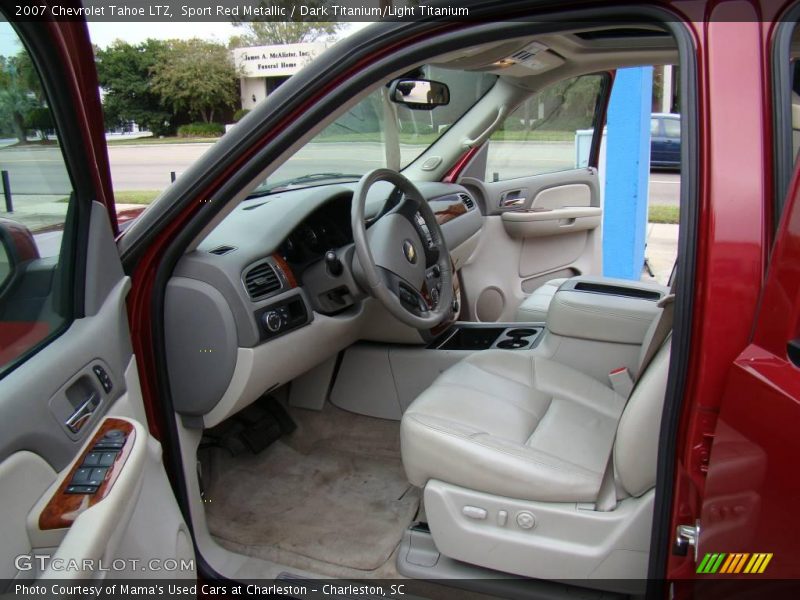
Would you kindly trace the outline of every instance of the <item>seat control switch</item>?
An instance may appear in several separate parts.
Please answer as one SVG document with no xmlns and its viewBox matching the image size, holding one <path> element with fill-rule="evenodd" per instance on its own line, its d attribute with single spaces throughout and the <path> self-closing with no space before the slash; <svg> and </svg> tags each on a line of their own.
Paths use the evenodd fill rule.
<svg viewBox="0 0 800 600">
<path fill-rule="evenodd" d="M 485 520 L 487 517 L 487 511 L 482 508 L 471 506 L 464 506 L 462 509 L 462 514 L 467 517 L 472 519 L 479 520 Z"/>
</svg>

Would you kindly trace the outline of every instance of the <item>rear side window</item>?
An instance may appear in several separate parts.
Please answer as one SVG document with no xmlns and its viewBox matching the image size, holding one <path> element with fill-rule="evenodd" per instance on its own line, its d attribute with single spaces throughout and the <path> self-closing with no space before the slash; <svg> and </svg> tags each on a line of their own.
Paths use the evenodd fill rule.
<svg viewBox="0 0 800 600">
<path fill-rule="evenodd" d="M 660 130 L 660 123 L 658 119 L 654 118 L 651 121 L 650 129 L 651 137 L 657 137 L 661 135 Z"/>
<path fill-rule="evenodd" d="M 665 136 L 669 138 L 680 138 L 680 123 L 678 120 L 669 118 L 663 120 Z"/>
<path fill-rule="evenodd" d="M 73 237 L 68 217 L 73 197 L 73 189 L 59 142 L 59 136 L 40 77 L 29 54 L 11 25 L 4 20 L 0 22 L 0 141 L 0 275 L 0 377 L 34 351 L 62 332 L 72 319 Z"/>
<path fill-rule="evenodd" d="M 603 87 L 603 75 L 584 75 L 553 84 L 534 94 L 514 110 L 491 136 L 488 149 L 486 181 L 496 181 L 575 169 L 585 165 L 594 132 L 594 118 Z"/>
</svg>

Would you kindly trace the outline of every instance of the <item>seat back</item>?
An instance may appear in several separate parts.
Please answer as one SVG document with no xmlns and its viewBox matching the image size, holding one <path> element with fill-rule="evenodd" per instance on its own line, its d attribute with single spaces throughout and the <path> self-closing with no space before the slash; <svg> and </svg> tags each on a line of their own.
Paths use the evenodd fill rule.
<svg viewBox="0 0 800 600">
<path fill-rule="evenodd" d="M 640 374 L 618 424 L 614 448 L 614 464 L 617 486 L 622 488 L 623 495 L 639 496 L 655 486 L 660 427 L 667 384 L 671 346 L 671 333 L 648 364 Z M 650 326 L 645 336 L 639 358 L 639 369 L 643 367 L 642 362 L 655 333 L 660 313 Z"/>
</svg>

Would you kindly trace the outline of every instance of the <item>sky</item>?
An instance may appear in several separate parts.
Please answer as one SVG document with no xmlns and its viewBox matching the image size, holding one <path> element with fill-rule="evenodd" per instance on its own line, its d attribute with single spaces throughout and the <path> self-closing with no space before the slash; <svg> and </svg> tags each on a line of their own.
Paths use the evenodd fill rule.
<svg viewBox="0 0 800 600">
<path fill-rule="evenodd" d="M 142 42 L 148 38 L 163 39 L 188 39 L 197 37 L 226 44 L 231 35 L 239 35 L 244 32 L 229 22 L 151 22 L 147 23 L 127 22 L 90 22 L 89 26 L 90 34 L 93 43 L 104 49 L 118 38 L 133 44 Z M 0 21 L 0 55 L 9 56 L 14 55 L 21 50 L 16 34 L 8 22 Z M 348 22 L 337 37 L 344 37 L 370 24 L 365 22 Z"/>
<path fill-rule="evenodd" d="M 95 45 L 105 48 L 118 38 L 130 43 L 139 43 L 149 38 L 162 39 L 189 39 L 195 37 L 225 44 L 232 35 L 242 35 L 245 31 L 241 28 L 237 28 L 230 22 L 165 22 L 135 23 L 91 22 L 89 26 L 91 39 Z M 366 22 L 347 22 L 337 37 L 344 37 L 370 24 Z"/>
<path fill-rule="evenodd" d="M 125 22 L 89 22 L 90 37 L 95 45 L 105 48 L 118 38 L 133 44 L 139 43 L 149 38 L 162 39 L 187 39 L 196 37 L 225 44 L 232 35 L 239 35 L 243 33 L 243 29 L 234 27 L 231 22 Z"/>
</svg>

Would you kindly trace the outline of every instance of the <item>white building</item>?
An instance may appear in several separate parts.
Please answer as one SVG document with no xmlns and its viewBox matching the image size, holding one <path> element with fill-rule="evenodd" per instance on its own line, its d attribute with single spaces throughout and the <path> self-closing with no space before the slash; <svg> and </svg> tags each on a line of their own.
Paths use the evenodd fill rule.
<svg viewBox="0 0 800 600">
<path fill-rule="evenodd" d="M 314 42 L 312 43 L 302 43 L 241 48 L 233 50 L 234 61 L 241 74 L 241 98 L 242 108 L 251 109 L 259 102 L 263 100 L 281 84 L 324 51 L 327 47 L 326 43 Z"/>
</svg>

